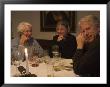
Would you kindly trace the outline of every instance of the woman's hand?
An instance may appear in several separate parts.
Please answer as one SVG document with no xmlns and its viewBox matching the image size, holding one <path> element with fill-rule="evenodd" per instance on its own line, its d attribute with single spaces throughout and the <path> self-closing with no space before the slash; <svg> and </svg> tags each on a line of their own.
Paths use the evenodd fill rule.
<svg viewBox="0 0 110 87">
<path fill-rule="evenodd" d="M 29 38 L 24 35 L 22 35 L 20 41 L 20 45 L 24 45 L 24 44 L 28 39 Z"/>
<path fill-rule="evenodd" d="M 76 37 L 77 43 L 77 49 L 83 49 L 84 43 L 85 43 L 85 39 L 83 35 L 83 33 L 81 33 Z"/>
</svg>

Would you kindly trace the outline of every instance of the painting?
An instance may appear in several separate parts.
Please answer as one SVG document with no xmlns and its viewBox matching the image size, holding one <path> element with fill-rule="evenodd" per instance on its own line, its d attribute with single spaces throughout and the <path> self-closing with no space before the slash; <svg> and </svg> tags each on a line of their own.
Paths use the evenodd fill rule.
<svg viewBox="0 0 110 87">
<path fill-rule="evenodd" d="M 75 32 L 75 11 L 41 11 L 40 14 L 40 20 L 41 30 L 39 31 L 44 32 L 55 32 L 56 28 L 55 28 L 58 21 L 63 20 L 67 20 L 69 23 L 70 28 L 70 32 Z"/>
</svg>

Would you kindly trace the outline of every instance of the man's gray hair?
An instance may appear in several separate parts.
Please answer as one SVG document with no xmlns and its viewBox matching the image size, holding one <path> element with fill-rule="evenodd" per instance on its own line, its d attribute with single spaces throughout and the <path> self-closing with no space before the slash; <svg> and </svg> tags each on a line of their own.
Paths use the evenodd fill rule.
<svg viewBox="0 0 110 87">
<path fill-rule="evenodd" d="M 87 22 L 92 24 L 98 27 L 100 27 L 100 20 L 97 16 L 91 15 L 89 15 L 84 17 L 79 21 L 79 25 L 83 22 Z"/>
</svg>

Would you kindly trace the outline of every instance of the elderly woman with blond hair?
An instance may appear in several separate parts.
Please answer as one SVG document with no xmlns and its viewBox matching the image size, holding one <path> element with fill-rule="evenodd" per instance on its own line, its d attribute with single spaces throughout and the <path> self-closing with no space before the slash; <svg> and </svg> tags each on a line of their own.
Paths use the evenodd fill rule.
<svg viewBox="0 0 110 87">
<path fill-rule="evenodd" d="M 24 60 L 25 59 L 24 54 L 24 48 L 27 48 L 28 50 L 28 54 L 30 59 L 31 58 L 36 54 L 38 56 L 43 56 L 43 50 L 41 46 L 39 44 L 32 36 L 32 25 L 30 23 L 26 22 L 22 22 L 18 24 L 20 25 L 17 26 L 17 30 L 18 36 L 16 38 L 12 39 L 11 44 L 12 57 L 14 58 L 18 58 L 18 61 L 20 59 Z M 19 59 L 18 57 L 19 55 Z"/>
</svg>

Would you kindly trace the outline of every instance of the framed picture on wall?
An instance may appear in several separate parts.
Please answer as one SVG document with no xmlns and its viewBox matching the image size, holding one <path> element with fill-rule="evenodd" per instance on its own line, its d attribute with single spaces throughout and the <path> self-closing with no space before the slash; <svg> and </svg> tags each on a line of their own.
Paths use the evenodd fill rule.
<svg viewBox="0 0 110 87">
<path fill-rule="evenodd" d="M 41 22 L 40 20 L 41 30 L 39 31 L 44 32 L 55 32 L 56 28 L 56 26 L 57 22 L 61 20 L 65 20 L 68 21 L 70 28 L 70 32 L 75 32 L 75 11 L 41 11 L 40 14 L 40 18 Z"/>
</svg>

